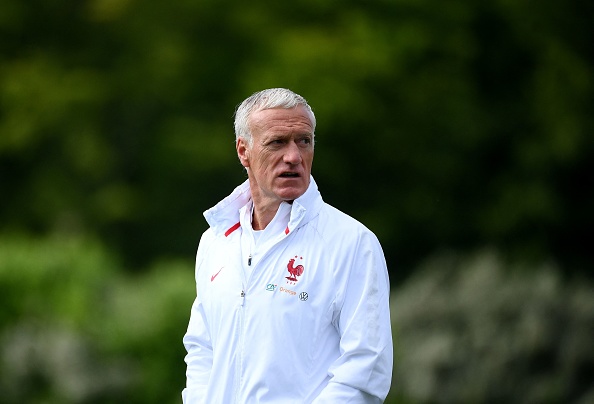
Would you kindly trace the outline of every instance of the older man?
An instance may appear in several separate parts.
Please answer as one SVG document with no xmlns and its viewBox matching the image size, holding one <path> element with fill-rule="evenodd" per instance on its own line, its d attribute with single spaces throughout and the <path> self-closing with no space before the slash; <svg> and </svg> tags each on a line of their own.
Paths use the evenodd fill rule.
<svg viewBox="0 0 594 404">
<path fill-rule="evenodd" d="M 235 116 L 236 148 L 240 163 L 246 168 L 248 179 L 218 204 L 204 213 L 210 228 L 203 234 L 198 248 L 195 273 L 197 292 L 184 342 L 187 352 L 187 385 L 182 393 L 184 404 L 315 403 L 380 403 L 385 399 L 390 386 L 392 367 L 392 343 L 389 310 L 389 280 L 382 249 L 375 235 L 360 223 L 324 202 L 311 175 L 314 152 L 315 115 L 305 99 L 289 90 L 277 88 L 254 93 L 238 107 Z"/>
</svg>

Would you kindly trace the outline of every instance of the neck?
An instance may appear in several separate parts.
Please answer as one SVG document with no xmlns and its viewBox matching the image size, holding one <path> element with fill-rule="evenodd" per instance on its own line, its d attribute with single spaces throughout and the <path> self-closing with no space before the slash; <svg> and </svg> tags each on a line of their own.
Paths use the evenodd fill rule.
<svg viewBox="0 0 594 404">
<path fill-rule="evenodd" d="M 266 228 L 274 218 L 277 212 L 280 205 L 280 201 L 278 204 L 264 207 L 260 206 L 254 200 L 254 206 L 252 218 L 252 228 L 255 230 L 262 230 Z"/>
<path fill-rule="evenodd" d="M 263 193 L 248 168 L 248 175 L 253 206 L 252 219 L 252 228 L 255 230 L 264 230 L 274 218 L 282 201 L 277 198 L 272 197 Z"/>
</svg>

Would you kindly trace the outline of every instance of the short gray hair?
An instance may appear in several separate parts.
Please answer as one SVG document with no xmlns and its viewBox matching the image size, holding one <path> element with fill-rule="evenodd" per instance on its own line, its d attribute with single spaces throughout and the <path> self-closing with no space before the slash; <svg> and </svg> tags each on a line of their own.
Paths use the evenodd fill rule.
<svg viewBox="0 0 594 404">
<path fill-rule="evenodd" d="M 251 147 L 252 141 L 252 137 L 249 125 L 249 118 L 252 113 L 262 110 L 268 109 L 279 108 L 290 109 L 299 106 L 304 106 L 309 113 L 312 125 L 312 132 L 315 132 L 316 122 L 315 116 L 312 109 L 304 98 L 290 90 L 282 88 L 273 88 L 260 91 L 253 94 L 241 103 L 236 109 L 235 114 L 234 126 L 236 141 L 240 138 L 245 139 Z"/>
</svg>

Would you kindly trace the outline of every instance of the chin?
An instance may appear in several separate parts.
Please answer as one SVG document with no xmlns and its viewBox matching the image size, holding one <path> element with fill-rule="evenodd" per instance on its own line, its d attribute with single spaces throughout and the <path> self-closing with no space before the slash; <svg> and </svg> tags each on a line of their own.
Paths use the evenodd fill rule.
<svg viewBox="0 0 594 404">
<path fill-rule="evenodd" d="M 286 190 L 279 192 L 278 195 L 282 200 L 287 201 L 291 201 L 296 199 L 303 195 L 306 191 L 308 187 L 306 187 L 298 189 Z"/>
</svg>

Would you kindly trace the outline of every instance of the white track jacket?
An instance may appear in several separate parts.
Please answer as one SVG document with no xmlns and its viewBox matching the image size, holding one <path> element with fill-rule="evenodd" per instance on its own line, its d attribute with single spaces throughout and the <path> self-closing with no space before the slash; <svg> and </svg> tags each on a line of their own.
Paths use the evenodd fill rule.
<svg viewBox="0 0 594 404">
<path fill-rule="evenodd" d="M 202 236 L 197 252 L 196 275 L 197 296 L 192 307 L 188 329 L 183 341 L 187 351 L 187 384 L 182 394 L 184 404 L 316 403 L 381 403 L 390 388 L 393 354 L 389 307 L 389 280 L 383 252 L 375 235 L 354 219 L 323 202 L 312 177 L 307 192 L 291 204 L 289 223 L 285 230 L 266 240 L 247 256 L 242 251 L 240 239 L 243 226 L 251 224 L 240 221 L 240 211 L 251 199 L 247 180 L 204 215 L 210 227 Z M 251 271 L 247 277 L 244 268 L 249 262 Z"/>
</svg>

